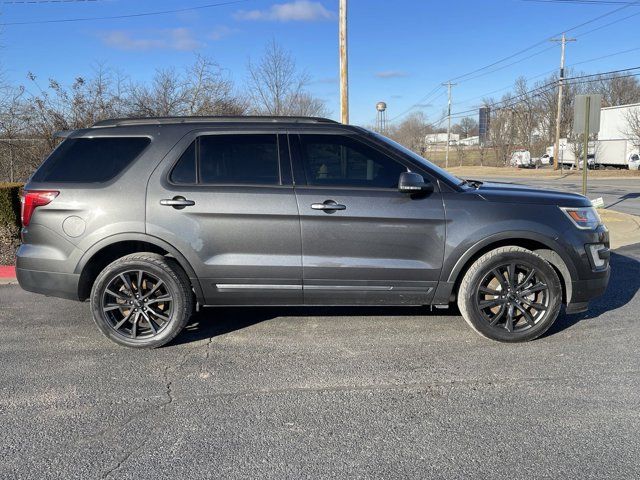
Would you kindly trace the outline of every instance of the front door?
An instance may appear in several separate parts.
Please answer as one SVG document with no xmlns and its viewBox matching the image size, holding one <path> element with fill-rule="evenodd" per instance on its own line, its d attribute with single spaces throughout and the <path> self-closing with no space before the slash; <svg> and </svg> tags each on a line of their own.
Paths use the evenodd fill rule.
<svg viewBox="0 0 640 480">
<path fill-rule="evenodd" d="M 400 173 L 409 169 L 400 159 L 392 158 L 358 136 L 339 134 L 301 134 L 289 135 L 294 154 L 295 191 L 301 218 L 304 300 L 306 304 L 386 304 L 391 305 L 428 304 L 435 291 L 442 266 L 445 232 L 443 202 L 436 183 L 434 193 L 422 196 L 411 196 L 396 190 Z"/>
<path fill-rule="evenodd" d="M 300 226 L 297 206 L 291 180 L 289 156 L 286 136 L 263 132 L 245 133 L 195 132 L 179 142 L 150 180 L 147 195 L 147 232 L 169 242 L 185 255 L 198 276 L 208 305 L 233 305 L 302 304 L 302 276 Z"/>
</svg>

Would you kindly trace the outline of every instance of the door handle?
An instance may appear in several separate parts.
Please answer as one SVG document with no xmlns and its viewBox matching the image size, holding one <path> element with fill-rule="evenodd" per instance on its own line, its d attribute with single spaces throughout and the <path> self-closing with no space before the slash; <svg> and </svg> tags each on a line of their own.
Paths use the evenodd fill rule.
<svg viewBox="0 0 640 480">
<path fill-rule="evenodd" d="M 330 213 L 337 210 L 345 210 L 346 206 L 342 204 L 338 204 L 338 203 L 332 200 L 327 200 L 322 203 L 315 203 L 311 205 L 311 208 L 315 210 L 321 210 L 326 211 Z"/>
<path fill-rule="evenodd" d="M 171 199 L 161 199 L 160 204 L 164 206 L 170 206 L 176 209 L 182 209 L 186 207 L 195 205 L 195 201 L 186 199 L 181 196 L 176 196 Z"/>
</svg>

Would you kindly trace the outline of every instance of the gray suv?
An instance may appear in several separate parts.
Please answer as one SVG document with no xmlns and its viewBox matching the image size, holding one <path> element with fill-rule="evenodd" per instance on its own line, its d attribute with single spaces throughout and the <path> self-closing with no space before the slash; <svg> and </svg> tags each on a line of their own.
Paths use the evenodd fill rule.
<svg viewBox="0 0 640 480">
<path fill-rule="evenodd" d="M 22 243 L 17 255 L 17 275 L 22 289 L 77 300 L 89 300 L 96 324 L 113 342 L 132 347 L 157 347 L 170 341 L 184 328 L 196 306 L 382 305 L 446 307 L 456 302 L 468 325 L 484 337 L 507 342 L 528 341 L 541 335 L 553 324 L 563 303 L 570 314 L 588 309 L 588 301 L 604 292 L 609 278 L 609 235 L 589 201 L 581 195 L 537 190 L 522 186 L 459 179 L 387 138 L 364 129 L 318 118 L 262 117 L 116 119 L 99 122 L 91 128 L 62 133 L 66 138 L 30 178 L 24 189 Z"/>
</svg>

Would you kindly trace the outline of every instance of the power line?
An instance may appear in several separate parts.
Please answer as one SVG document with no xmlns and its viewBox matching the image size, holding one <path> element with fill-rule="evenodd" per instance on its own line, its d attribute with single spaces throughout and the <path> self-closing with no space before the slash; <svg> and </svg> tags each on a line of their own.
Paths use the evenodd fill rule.
<svg viewBox="0 0 640 480">
<path fill-rule="evenodd" d="M 40 20 L 9 22 L 0 23 L 0 26 L 6 26 L 29 25 L 42 24 L 63 23 L 89 21 L 121 19 L 130 18 L 171 14 L 205 9 L 242 3 L 252 0 L 232 0 L 234 1 L 229 1 L 202 5 L 193 7 L 187 7 L 178 9 L 158 11 L 144 12 L 132 14 L 127 14 L 110 16 L 90 17 L 82 17 L 62 19 Z"/>
<path fill-rule="evenodd" d="M 103 0 L 2 0 L 0 4 L 5 5 L 26 5 L 49 4 L 56 4 L 79 3 L 86 3 L 102 1 Z"/>
<path fill-rule="evenodd" d="M 573 31 L 595 22 L 618 12 L 631 6 L 636 6 L 640 4 L 640 0 L 630 2 L 626 2 L 620 7 L 583 22 L 570 28 L 546 38 L 530 46 L 492 63 L 455 77 L 449 80 L 459 80 L 459 83 L 474 79 L 462 80 L 462 79 L 471 75 L 481 72 L 513 58 L 517 57 L 526 52 L 546 43 L 549 39 L 559 35 Z M 610 25 L 634 16 L 640 14 L 640 12 L 635 14 L 622 18 L 578 35 L 579 36 L 588 34 Z M 520 62 L 549 50 L 554 47 L 550 47 L 533 54 L 526 58 L 515 61 L 507 66 L 511 66 Z M 416 104 L 414 105 L 392 119 L 392 121 L 404 115 L 413 109 Z M 476 78 L 486 75 L 483 73 L 473 78 Z M 502 66 L 494 71 L 496 71 L 504 68 Z M 488 72 L 487 74 L 494 72 Z"/>
<path fill-rule="evenodd" d="M 640 70 L 640 66 L 629 68 L 591 74 L 582 75 L 571 77 L 565 77 L 565 81 L 570 85 L 574 85 L 623 78 L 627 78 L 640 76 L 640 73 L 626 73 Z M 553 81 L 507 99 L 489 104 L 482 105 L 487 106 L 494 110 L 499 110 L 508 108 L 522 102 L 525 97 L 534 98 L 555 89 L 557 85 L 557 81 Z M 476 108 L 452 113 L 450 118 L 461 118 L 477 111 L 479 109 Z M 447 118 L 445 115 L 439 122 Z"/>
<path fill-rule="evenodd" d="M 567 68 L 573 67 L 600 60 L 640 50 L 640 47 L 635 47 L 633 48 L 624 50 L 576 62 L 567 65 Z M 513 88 L 513 83 L 509 85 L 483 94 L 468 98 L 456 103 L 459 105 L 464 105 L 478 99 L 482 99 L 488 96 L 508 89 Z M 526 82 L 548 75 L 558 70 L 555 68 L 525 79 Z"/>
<path fill-rule="evenodd" d="M 548 3 L 571 4 L 580 4 L 603 5 L 633 5 L 634 2 L 623 1 L 609 0 L 521 0 L 521 1 L 537 3 Z"/>
</svg>

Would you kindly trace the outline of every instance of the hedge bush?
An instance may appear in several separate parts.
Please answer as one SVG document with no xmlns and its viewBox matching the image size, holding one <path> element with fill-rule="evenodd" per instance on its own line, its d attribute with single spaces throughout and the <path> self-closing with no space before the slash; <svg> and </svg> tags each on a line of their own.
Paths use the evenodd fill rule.
<svg viewBox="0 0 640 480">
<path fill-rule="evenodd" d="M 20 228 L 20 191 L 22 187 L 22 184 L 14 183 L 0 183 L 0 226 Z"/>
<path fill-rule="evenodd" d="M 21 225 L 20 218 L 20 200 L 19 196 L 22 185 L 15 183 L 4 183 L 0 182 L 0 265 L 11 265 L 15 263 L 15 254 L 20 242 L 19 235 Z"/>
</svg>

